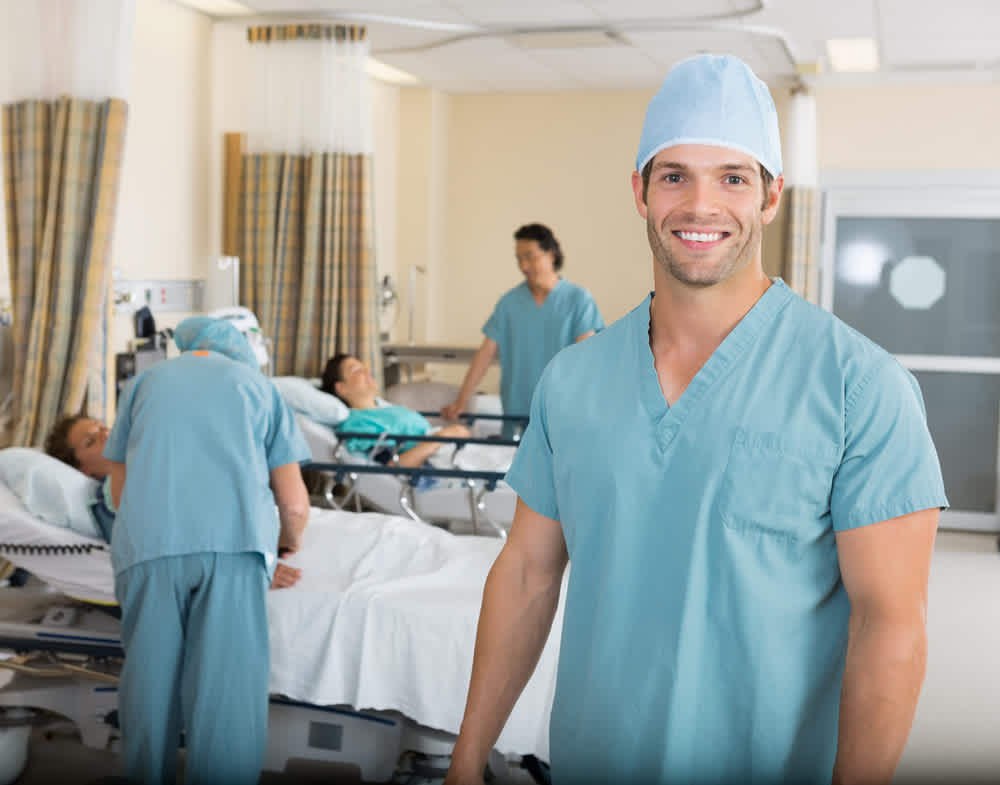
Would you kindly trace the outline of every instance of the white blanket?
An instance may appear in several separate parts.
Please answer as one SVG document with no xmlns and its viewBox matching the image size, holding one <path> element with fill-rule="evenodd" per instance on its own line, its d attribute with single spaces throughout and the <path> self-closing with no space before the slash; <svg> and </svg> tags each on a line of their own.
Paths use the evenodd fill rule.
<svg viewBox="0 0 1000 785">
<path fill-rule="evenodd" d="M 360 708 L 398 710 L 419 724 L 456 734 L 461 722 L 471 670 L 475 633 L 486 575 L 502 544 L 496 538 L 459 536 L 403 518 L 373 514 L 351 514 L 315 511 L 307 531 L 306 546 L 290 562 L 302 567 L 304 575 L 298 586 L 269 595 L 272 661 L 272 690 L 296 699 L 321 704 L 347 704 Z M 554 689 L 561 609 L 541 659 L 496 745 L 503 753 L 532 754 L 548 760 L 548 723 Z"/>
</svg>

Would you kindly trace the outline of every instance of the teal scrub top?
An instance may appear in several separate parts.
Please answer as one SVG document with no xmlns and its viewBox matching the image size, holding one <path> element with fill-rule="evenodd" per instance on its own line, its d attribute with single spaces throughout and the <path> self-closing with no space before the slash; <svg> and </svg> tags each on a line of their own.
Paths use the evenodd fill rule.
<svg viewBox="0 0 1000 785">
<path fill-rule="evenodd" d="M 504 414 L 527 416 L 535 386 L 546 365 L 558 351 L 574 343 L 579 335 L 603 329 L 604 325 L 593 296 L 585 289 L 561 278 L 540 306 L 536 303 L 525 281 L 503 295 L 483 328 L 483 333 L 498 344 L 501 369 L 500 395 Z"/>
<path fill-rule="evenodd" d="M 198 351 L 156 364 L 132 380 L 121 393 L 117 416 L 104 448 L 104 457 L 126 464 L 126 478 L 111 539 L 115 575 L 140 562 L 163 557 L 205 552 L 260 552 L 272 570 L 280 526 L 270 485 L 270 471 L 285 464 L 309 461 L 311 454 L 292 413 L 269 380 L 258 371 L 216 352 Z"/>
<path fill-rule="evenodd" d="M 348 418 L 336 427 L 337 431 L 375 434 L 388 433 L 400 435 L 426 435 L 430 429 L 430 424 L 421 414 L 403 406 L 391 405 L 367 409 L 352 409 Z M 348 439 L 345 443 L 346 449 L 352 452 L 364 452 L 370 449 L 376 444 L 376 440 L 358 439 Z M 399 448 L 405 451 L 415 445 L 415 442 L 407 442 Z M 395 446 L 395 440 L 387 439 L 383 444 L 388 447 Z"/>
<path fill-rule="evenodd" d="M 530 508 L 561 523 L 571 563 L 550 736 L 553 780 L 558 783 L 829 783 L 837 745 L 839 702 L 850 606 L 840 576 L 834 533 L 923 509 L 947 506 L 937 455 L 925 422 L 922 398 L 915 380 L 893 357 L 825 311 L 808 304 L 777 279 L 711 356 L 673 406 L 668 406 L 659 387 L 648 339 L 650 298 L 606 331 L 559 354 L 544 372 L 532 404 L 531 420 L 506 479 Z"/>
</svg>

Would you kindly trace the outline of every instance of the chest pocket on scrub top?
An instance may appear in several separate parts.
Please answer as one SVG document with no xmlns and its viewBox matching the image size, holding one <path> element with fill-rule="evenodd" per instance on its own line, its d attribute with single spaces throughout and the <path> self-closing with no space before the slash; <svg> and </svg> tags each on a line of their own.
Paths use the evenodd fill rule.
<svg viewBox="0 0 1000 785">
<path fill-rule="evenodd" d="M 749 431 L 739 427 L 735 435 L 719 493 L 719 507 L 723 525 L 746 534 L 773 538 L 794 546 L 818 537 L 827 527 L 832 480 L 838 465 L 840 452 L 839 447 L 831 442 L 813 440 L 793 441 L 777 433 Z"/>
</svg>

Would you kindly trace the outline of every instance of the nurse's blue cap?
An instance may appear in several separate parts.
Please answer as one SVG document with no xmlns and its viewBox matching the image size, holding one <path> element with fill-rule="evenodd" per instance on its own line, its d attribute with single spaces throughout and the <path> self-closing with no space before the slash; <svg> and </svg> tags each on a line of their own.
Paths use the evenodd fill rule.
<svg viewBox="0 0 1000 785">
<path fill-rule="evenodd" d="M 256 370 L 260 370 L 260 366 L 245 336 L 228 320 L 202 316 L 194 316 L 183 320 L 174 331 L 175 344 L 182 351 L 202 350 L 218 352 L 233 360 L 248 365 Z"/>
<path fill-rule="evenodd" d="M 659 90 L 648 105 L 636 160 L 636 170 L 640 172 L 658 152 L 674 145 L 697 144 L 729 148 L 751 155 L 775 178 L 782 173 L 781 148 L 777 112 L 769 89 L 744 62 L 735 57 L 704 54 L 683 60 L 672 66 Z"/>
</svg>

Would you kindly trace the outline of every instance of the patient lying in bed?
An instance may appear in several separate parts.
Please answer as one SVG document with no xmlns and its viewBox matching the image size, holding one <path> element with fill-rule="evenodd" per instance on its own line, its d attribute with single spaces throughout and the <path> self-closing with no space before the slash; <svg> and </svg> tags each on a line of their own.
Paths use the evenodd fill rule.
<svg viewBox="0 0 1000 785">
<path fill-rule="evenodd" d="M 110 428 L 99 420 L 81 415 L 70 415 L 59 420 L 47 436 L 44 450 L 50 455 L 77 469 L 91 478 L 101 481 L 101 491 L 91 506 L 91 511 L 109 543 L 115 515 L 110 488 L 111 461 L 103 456 L 103 452 Z M 278 561 L 270 588 L 283 588 L 294 585 L 301 576 L 301 570 Z"/>
<path fill-rule="evenodd" d="M 350 415 L 336 427 L 337 431 L 374 434 L 389 433 L 404 435 L 424 436 L 432 430 L 429 422 L 417 412 L 402 406 L 380 406 L 378 402 L 378 386 L 372 374 L 358 358 L 347 354 L 338 354 L 328 361 L 323 375 L 321 389 L 343 401 L 350 409 Z M 442 447 L 442 443 L 428 442 L 408 442 L 398 445 L 390 439 L 385 445 L 396 450 L 399 466 L 418 468 Z M 437 430 L 436 434 L 449 437 L 467 438 L 471 436 L 470 430 L 462 424 L 452 424 Z M 350 452 L 366 452 L 376 445 L 376 439 L 348 439 L 345 445 Z M 375 455 L 377 461 L 386 462 L 393 456 L 390 448 L 383 456 Z"/>
</svg>

